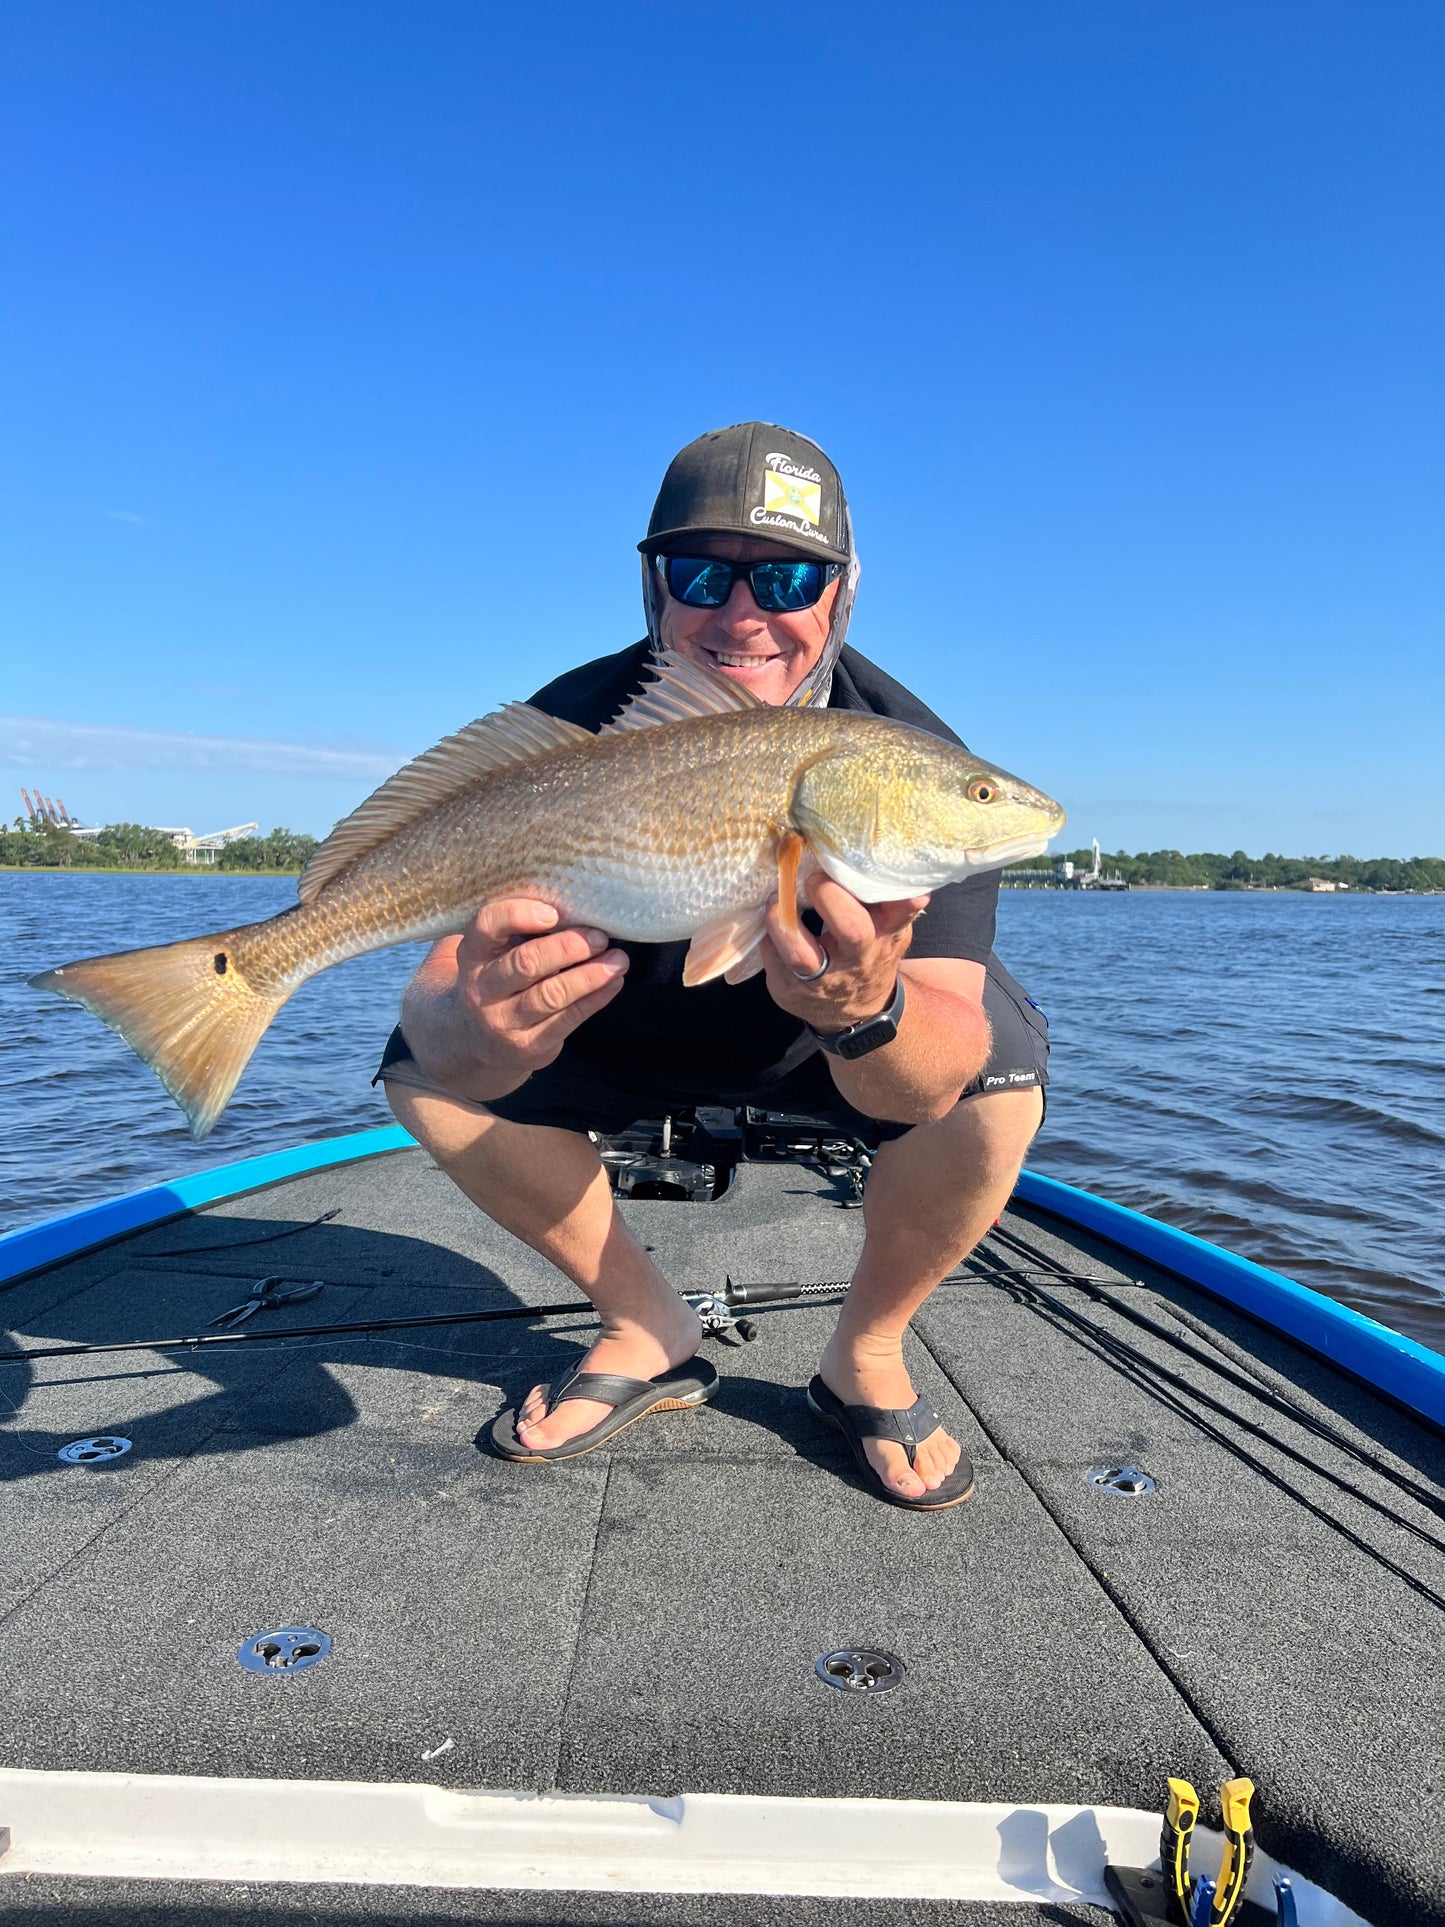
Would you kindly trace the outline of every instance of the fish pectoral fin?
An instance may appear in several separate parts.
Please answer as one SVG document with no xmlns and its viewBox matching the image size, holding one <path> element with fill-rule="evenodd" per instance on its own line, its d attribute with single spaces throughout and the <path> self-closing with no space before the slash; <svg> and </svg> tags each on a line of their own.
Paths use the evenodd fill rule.
<svg viewBox="0 0 1445 1927">
<path fill-rule="evenodd" d="M 686 986 L 695 987 L 721 976 L 727 976 L 729 981 L 737 982 L 754 973 L 759 964 L 747 969 L 742 968 L 755 955 L 765 933 L 767 905 L 762 905 L 742 912 L 717 918 L 696 931 L 684 961 L 683 981 Z"/>
<path fill-rule="evenodd" d="M 688 719 L 765 707 L 761 700 L 729 679 L 667 651 L 647 666 L 657 679 L 634 694 L 602 732 L 639 729 Z"/>
<path fill-rule="evenodd" d="M 778 902 L 780 922 L 788 934 L 798 934 L 801 928 L 798 913 L 799 876 L 800 864 L 807 847 L 804 838 L 795 831 L 787 831 L 780 837 L 777 850 L 778 880 Z"/>
<path fill-rule="evenodd" d="M 764 967 L 760 952 L 760 943 L 745 956 L 728 968 L 724 975 L 724 980 L 730 985 L 737 985 L 762 972 Z"/>
<path fill-rule="evenodd" d="M 526 704 L 510 704 L 444 739 L 393 775 L 330 834 L 316 851 L 297 882 L 300 901 L 309 902 L 328 881 L 360 856 L 403 827 L 495 771 L 553 751 L 592 740 L 592 732 Z"/>
</svg>

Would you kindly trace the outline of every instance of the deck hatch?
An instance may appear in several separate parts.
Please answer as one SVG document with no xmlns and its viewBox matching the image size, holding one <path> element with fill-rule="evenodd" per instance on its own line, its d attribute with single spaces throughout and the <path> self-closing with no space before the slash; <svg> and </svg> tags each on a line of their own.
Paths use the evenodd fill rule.
<svg viewBox="0 0 1445 1927">
<path fill-rule="evenodd" d="M 815 1673 L 825 1684 L 840 1690 L 854 1692 L 874 1692 L 890 1690 L 901 1684 L 907 1671 L 905 1664 L 898 1656 L 877 1649 L 845 1648 L 821 1655 L 815 1663 Z"/>
<path fill-rule="evenodd" d="M 68 1464 L 95 1464 L 108 1462 L 129 1452 L 132 1448 L 132 1440 L 113 1434 L 102 1434 L 75 1440 L 60 1449 L 57 1454 L 59 1460 Z"/>
<path fill-rule="evenodd" d="M 1156 1481 L 1138 1468 L 1126 1464 L 1096 1468 L 1086 1475 L 1088 1482 L 1097 1488 L 1130 1497 L 1143 1496 L 1156 1490 Z"/>
<path fill-rule="evenodd" d="M 330 1654 L 332 1643 L 329 1635 L 319 1629 L 301 1626 L 291 1626 L 260 1633 L 245 1641 L 237 1651 L 237 1658 L 242 1667 L 253 1673 L 289 1675 L 317 1665 Z"/>
</svg>

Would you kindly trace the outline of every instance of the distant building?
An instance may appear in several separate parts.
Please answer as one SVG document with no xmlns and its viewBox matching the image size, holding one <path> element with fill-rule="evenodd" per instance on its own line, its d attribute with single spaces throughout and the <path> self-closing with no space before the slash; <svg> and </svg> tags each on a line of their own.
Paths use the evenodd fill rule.
<svg viewBox="0 0 1445 1927">
<path fill-rule="evenodd" d="M 1306 888 L 1312 892 L 1321 893 L 1331 893 L 1348 890 L 1348 884 L 1318 877 L 1309 877 L 1306 882 Z"/>
</svg>

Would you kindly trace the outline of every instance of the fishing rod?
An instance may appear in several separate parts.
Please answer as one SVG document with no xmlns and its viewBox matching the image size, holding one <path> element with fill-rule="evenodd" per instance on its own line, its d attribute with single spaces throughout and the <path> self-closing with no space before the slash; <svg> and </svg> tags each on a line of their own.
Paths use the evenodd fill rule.
<svg viewBox="0 0 1445 1927">
<path fill-rule="evenodd" d="M 310 1221 L 285 1227 L 281 1230 L 260 1236 L 216 1242 L 179 1249 L 139 1250 L 131 1255 L 144 1260 L 190 1258 L 269 1244 L 327 1224 L 339 1216 L 341 1207 L 330 1209 Z"/>
<path fill-rule="evenodd" d="M 539 1306 L 513 1306 L 474 1311 L 400 1318 L 356 1320 L 242 1332 L 234 1329 L 164 1338 L 32 1347 L 0 1353 L 0 1364 L 28 1362 L 41 1359 L 132 1353 L 139 1351 L 188 1351 L 216 1345 L 251 1344 L 489 1322 L 577 1316 L 595 1309 L 586 1298 Z M 679 1293 L 701 1317 L 705 1336 L 723 1336 L 735 1330 L 744 1343 L 757 1336 L 749 1320 L 735 1317 L 737 1308 L 784 1302 L 784 1295 L 795 1298 L 821 1290 L 831 1292 L 835 1286 L 734 1285 L 730 1278 L 721 1292 Z M 285 1300 L 267 1301 L 262 1286 L 305 1281 L 278 1275 L 257 1285 L 256 1307 Z M 315 1286 L 338 1285 L 351 1281 L 313 1280 Z"/>
<path fill-rule="evenodd" d="M 30 1348 L 0 1353 L 0 1364 L 45 1359 L 134 1352 L 187 1350 L 216 1345 L 254 1344 L 301 1338 L 571 1315 L 593 1308 L 584 1298 L 578 1302 L 534 1307 L 512 1307 L 410 1318 L 364 1320 L 247 1332 L 226 1331 L 161 1339 L 144 1339 L 105 1344 L 79 1344 Z"/>
<path fill-rule="evenodd" d="M 0 1352 L 0 1364 L 28 1362 L 41 1359 L 117 1354 L 141 1351 L 186 1351 L 216 1345 L 250 1344 L 488 1322 L 575 1316 L 594 1309 L 585 1298 L 562 1304 L 505 1307 L 476 1311 L 400 1318 L 358 1320 L 240 1332 L 235 1329 L 154 1339 L 33 1347 Z M 702 1318 L 705 1336 L 721 1336 L 733 1328 L 745 1342 L 757 1335 L 749 1320 L 735 1317 L 737 1310 L 775 1307 L 847 1292 L 848 1280 L 809 1282 L 786 1281 L 738 1282 L 728 1276 L 722 1291 L 679 1293 Z M 277 1276 L 265 1282 L 279 1284 L 310 1282 L 350 1288 L 356 1281 L 329 1280 L 311 1281 L 298 1274 Z M 968 1283 L 967 1274 L 954 1272 L 941 1282 L 948 1284 Z M 208 1247 L 219 1251 L 271 1240 L 265 1239 Z M 313 1228 L 308 1225 L 290 1228 L 296 1231 Z"/>
<path fill-rule="evenodd" d="M 1388 1521 L 1407 1530 L 1435 1552 L 1445 1552 L 1445 1546 L 1414 1523 L 1295 1450 L 1265 1428 L 1235 1412 L 1121 1338 L 1109 1333 L 998 1257 L 981 1250 L 973 1255 L 992 1262 L 997 1283 L 1022 1295 L 1023 1300 L 1063 1334 L 1070 1335 L 1128 1380 L 1207 1436 L 1431 1604 L 1445 1613 L 1445 1597 L 1345 1525 L 1188 1402 L 1195 1398 L 1383 1516 Z"/>
<path fill-rule="evenodd" d="M 1210 1370 L 1239 1389 L 1288 1416 L 1301 1427 L 1389 1481 L 1422 1506 L 1445 1519 L 1445 1499 L 1279 1391 L 1235 1367 L 1152 1318 L 1105 1287 L 1105 1281 L 1068 1273 L 1049 1256 L 1013 1232 L 996 1225 L 988 1236 L 992 1242 L 1041 1262 L 1049 1271 L 1030 1275 L 1052 1277 L 1058 1282 L 1075 1282 L 1087 1287 L 1091 1298 Z"/>
<path fill-rule="evenodd" d="M 1094 1352 L 1241 1457 L 1243 1450 L 1178 1399 L 1178 1392 L 1193 1397 L 1442 1553 L 1445 1545 L 1376 1499 L 1090 1320 L 1053 1296 L 1038 1280 L 1083 1286 L 1092 1297 L 1213 1370 L 1239 1388 L 1286 1413 L 1311 1432 L 1384 1475 L 1429 1509 L 1442 1510 L 1436 1496 L 1277 1394 L 1118 1300 L 1099 1278 L 1066 1270 L 1049 1255 L 996 1226 L 991 1238 L 1042 1263 L 1028 1272 L 983 1246 L 971 1256 L 973 1265 L 983 1260 L 986 1271 L 959 1268 L 940 1282 L 951 1285 L 1004 1281 L 1025 1292 L 1036 1310 L 1047 1308 L 1056 1326 L 1082 1331 Z M 264 1343 L 468 1324 L 577 1316 L 591 1305 L 585 1299 L 560 1304 L 492 1308 L 486 1310 L 390 1319 L 353 1320 L 241 1333 L 233 1329 L 168 1338 L 24 1348 L 0 1354 L 0 1364 L 145 1351 L 194 1351 L 206 1346 Z M 735 1282 L 729 1275 L 721 1292 L 682 1294 L 700 1315 L 706 1336 L 756 1337 L 751 1321 L 736 1317 L 738 1308 L 776 1307 L 848 1291 L 848 1280 Z M 1419 1584 L 1270 1471 L 1251 1459 L 1263 1475 L 1420 1590 Z M 265 1237 L 209 1245 L 206 1250 L 238 1249 L 271 1242 L 329 1221 L 335 1212 Z M 1176 1389 L 1173 1397 L 1162 1393 L 1150 1379 L 1162 1379 Z M 192 1251 L 144 1253 L 150 1257 L 192 1257 Z M 257 1303 L 263 1302 L 265 1285 L 290 1282 L 280 1276 L 263 1282 Z M 1445 1607 L 1428 1589 L 1424 1595 Z"/>
</svg>

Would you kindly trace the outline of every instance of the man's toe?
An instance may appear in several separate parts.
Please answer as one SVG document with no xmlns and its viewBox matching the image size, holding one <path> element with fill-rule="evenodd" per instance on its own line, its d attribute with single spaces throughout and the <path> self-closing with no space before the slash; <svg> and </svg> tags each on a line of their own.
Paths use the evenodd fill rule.
<svg viewBox="0 0 1445 1927">
<path fill-rule="evenodd" d="M 538 1422 L 546 1412 L 546 1397 L 547 1387 L 538 1385 L 531 1390 L 518 1408 L 518 1424 L 529 1428 Z"/>
<path fill-rule="evenodd" d="M 901 1447 L 889 1441 L 868 1441 L 868 1448 L 873 1462 L 884 1481 L 903 1496 L 918 1497 L 925 1489 L 924 1479 L 909 1464 L 906 1454 Z"/>
<path fill-rule="evenodd" d="M 961 1456 L 961 1447 L 940 1429 L 921 1444 L 917 1451 L 917 1467 L 928 1490 L 935 1490 L 953 1473 Z"/>
</svg>

